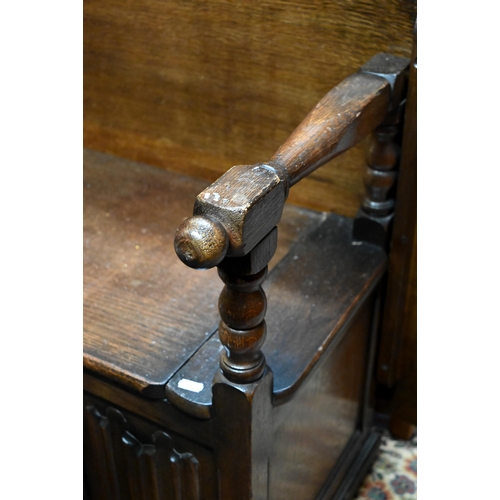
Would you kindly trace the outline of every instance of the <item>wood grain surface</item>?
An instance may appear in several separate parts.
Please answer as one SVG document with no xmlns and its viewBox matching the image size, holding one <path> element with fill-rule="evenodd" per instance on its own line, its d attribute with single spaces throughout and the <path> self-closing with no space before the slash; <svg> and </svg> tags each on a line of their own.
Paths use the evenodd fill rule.
<svg viewBox="0 0 500 500">
<path fill-rule="evenodd" d="M 114 382 L 103 379 L 87 372 L 83 373 L 83 387 L 84 391 L 114 406 L 127 409 L 137 415 L 163 428 L 167 428 L 181 435 L 189 436 L 195 441 L 209 448 L 214 447 L 212 421 L 206 420 L 201 421 L 180 411 L 165 399 L 149 399 L 138 393 L 125 388 L 121 388 Z"/>
<path fill-rule="evenodd" d="M 294 396 L 308 376 L 341 338 L 379 281 L 385 269 L 385 252 L 376 246 L 367 244 L 355 245 L 351 243 L 352 220 L 331 213 L 324 222 L 299 241 L 275 268 L 263 285 L 268 299 L 268 307 L 266 316 L 267 337 L 262 349 L 267 363 L 274 375 L 274 396 L 276 404 L 283 404 Z M 218 367 L 220 343 L 214 335 L 167 384 L 167 397 L 185 411 L 197 416 L 206 418 L 210 417 L 211 382 Z M 181 379 L 193 380 L 204 385 L 202 390 L 197 394 L 178 388 Z"/>
<path fill-rule="evenodd" d="M 84 0 L 84 138 L 85 146 L 213 181 L 234 164 L 254 163 L 273 154 L 307 113 L 331 87 L 355 71 L 378 51 L 410 57 L 412 29 L 416 14 L 416 2 L 412 0 L 374 0 L 324 2 L 320 0 L 258 0 L 250 2 L 222 0 L 142 0 L 135 2 Z M 363 194 L 363 146 L 354 149 L 305 180 L 301 188 L 291 193 L 290 201 L 304 206 L 354 216 Z"/>
<path fill-rule="evenodd" d="M 403 135 L 403 145 L 396 199 L 396 207 L 388 269 L 387 299 L 383 315 L 377 371 L 377 380 L 385 386 L 394 388 L 395 392 L 391 402 L 392 410 L 391 430 L 398 438 L 409 439 L 417 422 L 417 229 L 417 40 L 416 29 L 414 47 L 410 66 L 408 94 Z"/>
<path fill-rule="evenodd" d="M 269 460 L 274 441 L 273 430 L 272 388 L 273 380 L 272 373 L 266 368 L 263 377 L 257 382 L 241 385 L 232 383 L 219 372 L 214 381 L 212 389 L 213 395 L 213 414 L 214 436 L 217 445 L 215 453 L 219 480 L 219 498 L 230 500 L 253 500 L 269 498 L 270 480 L 270 467 Z"/>
<path fill-rule="evenodd" d="M 317 494 L 355 430 L 359 428 L 359 419 L 367 350 L 366 348 L 369 328 L 371 302 L 367 301 L 364 305 L 354 321 L 333 349 L 319 361 L 317 368 L 303 383 L 292 401 L 274 409 L 274 443 L 270 466 L 271 485 L 269 498 L 275 500 L 289 499 L 306 500 L 317 498 Z"/>
<path fill-rule="evenodd" d="M 382 120 L 388 111 L 391 96 L 389 80 L 376 75 L 357 72 L 345 79 L 328 92 L 304 119 L 270 160 L 271 165 L 278 165 L 286 171 L 292 186 L 328 161 L 356 145 L 372 131 Z"/>
<path fill-rule="evenodd" d="M 270 160 L 260 164 L 234 166 L 197 196 L 193 213 L 194 217 L 185 221 L 179 228 L 175 236 L 176 255 L 189 267 L 205 269 L 219 265 L 225 257 L 236 257 L 245 255 L 255 247 L 280 220 L 284 203 L 288 196 L 290 187 L 332 159 L 360 142 L 381 123 L 385 123 L 387 114 L 399 116 L 400 103 L 404 100 L 409 59 L 379 52 L 359 70 L 336 85 L 314 107 Z M 369 197 L 369 210 L 381 208 L 378 200 Z M 379 182 L 369 194 L 375 195 L 380 188 Z M 395 166 L 397 155 L 391 155 L 391 167 Z M 356 237 L 362 241 L 371 241 L 362 237 Z M 366 199 L 362 209 L 367 210 Z M 396 135 L 397 128 L 391 127 Z"/>
<path fill-rule="evenodd" d="M 97 500 L 137 500 L 141 499 L 188 500 L 215 500 L 217 493 L 216 470 L 212 451 L 188 438 L 138 417 L 130 411 L 120 408 L 84 393 L 84 476 L 90 499 Z"/>
<path fill-rule="evenodd" d="M 377 370 L 377 380 L 390 388 L 397 380 L 411 375 L 416 369 L 417 320 L 416 316 L 417 304 L 417 186 L 417 40 L 416 31 L 409 75 L 408 93 L 402 143 L 402 153 L 399 168 L 395 211 L 388 270 L 387 300 L 382 322 L 380 352 Z"/>
<path fill-rule="evenodd" d="M 385 272 L 386 258 L 382 250 L 372 245 L 351 245 L 352 220 L 331 213 L 323 224 L 310 233 L 307 238 L 296 245 L 277 267 L 263 287 L 268 299 L 268 312 L 266 316 L 268 335 L 263 351 L 275 377 L 275 399 L 282 403 L 291 397 L 320 360 L 329 347 L 339 341 Z"/>
<path fill-rule="evenodd" d="M 214 332 L 219 321 L 217 303 L 222 284 L 215 270 L 203 272 L 190 271 L 178 260 L 173 247 L 174 232 L 186 214 L 190 214 L 194 197 L 206 186 L 206 182 L 168 172 L 96 152 L 86 151 L 84 155 L 84 367 L 96 373 L 126 385 L 151 397 L 164 397 L 163 385 Z M 290 245 L 321 218 L 320 214 L 290 206 L 286 211 L 278 240 L 278 258 L 285 255 Z"/>
</svg>

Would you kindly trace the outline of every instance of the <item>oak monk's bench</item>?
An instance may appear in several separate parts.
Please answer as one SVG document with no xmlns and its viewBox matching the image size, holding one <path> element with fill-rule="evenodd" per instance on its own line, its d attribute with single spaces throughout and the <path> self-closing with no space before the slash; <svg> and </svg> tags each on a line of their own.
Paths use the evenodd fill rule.
<svg viewBox="0 0 500 500">
<path fill-rule="evenodd" d="M 203 499 L 242 500 L 251 499 L 302 500 L 352 497 L 376 455 L 380 437 L 372 428 L 371 389 L 375 343 L 387 257 L 388 233 L 394 212 L 394 190 L 402 112 L 407 90 L 408 59 L 380 53 L 324 97 L 268 162 L 235 166 L 209 187 L 202 181 L 90 150 L 84 154 L 84 336 L 85 494 L 88 499 Z M 291 187 L 314 170 L 370 135 L 365 199 L 355 219 L 284 205 Z M 184 267 L 208 269 L 202 273 Z"/>
</svg>

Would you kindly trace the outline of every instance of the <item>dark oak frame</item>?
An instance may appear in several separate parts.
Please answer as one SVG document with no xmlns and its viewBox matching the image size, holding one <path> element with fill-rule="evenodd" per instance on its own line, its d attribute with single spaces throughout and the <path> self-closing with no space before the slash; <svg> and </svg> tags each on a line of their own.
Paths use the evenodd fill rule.
<svg viewBox="0 0 500 500">
<path fill-rule="evenodd" d="M 224 499 L 268 498 L 272 489 L 270 474 L 271 449 L 277 432 L 272 420 L 282 418 L 277 410 L 307 392 L 305 383 L 328 375 L 333 354 L 344 339 L 352 338 L 357 330 L 366 332 L 360 363 L 364 370 L 355 430 L 317 495 L 316 499 L 347 498 L 353 495 L 376 454 L 379 438 L 371 429 L 371 383 L 382 296 L 380 286 L 385 263 L 382 250 L 373 250 L 380 261 L 370 287 L 361 294 L 341 329 L 304 376 L 304 387 L 280 401 L 273 391 L 273 374 L 261 350 L 265 335 L 266 296 L 261 285 L 276 247 L 276 229 L 289 188 L 308 173 L 359 141 L 377 126 L 368 163 L 373 171 L 366 176 L 367 198 L 351 229 L 356 242 L 370 242 L 386 249 L 394 204 L 391 197 L 397 163 L 393 130 L 399 119 L 405 88 L 407 61 L 380 54 L 351 79 L 325 97 L 268 163 L 235 168 L 199 195 L 194 211 L 195 217 L 182 224 L 176 238 L 176 250 L 189 266 L 205 268 L 217 265 L 225 286 L 218 305 L 222 320 L 219 330 L 223 351 L 212 389 L 213 397 L 209 418 L 190 409 L 197 404 L 192 401 L 178 403 L 179 410 L 166 400 L 152 402 L 90 372 L 85 375 L 87 437 L 94 445 L 87 452 L 87 463 L 99 455 L 95 449 L 106 450 L 106 460 L 96 469 L 105 475 L 92 481 L 104 481 L 109 487 L 102 498 L 135 498 L 151 490 L 160 498 L 210 498 L 212 494 Z M 244 209 L 224 215 L 222 206 L 207 201 L 231 200 L 239 190 L 246 190 Z M 172 477 L 167 481 L 157 470 L 168 465 Z M 214 451 L 215 465 L 205 456 L 204 447 Z M 346 109 L 342 108 L 346 94 L 350 100 Z M 254 178 L 244 177 L 251 171 Z"/>
</svg>

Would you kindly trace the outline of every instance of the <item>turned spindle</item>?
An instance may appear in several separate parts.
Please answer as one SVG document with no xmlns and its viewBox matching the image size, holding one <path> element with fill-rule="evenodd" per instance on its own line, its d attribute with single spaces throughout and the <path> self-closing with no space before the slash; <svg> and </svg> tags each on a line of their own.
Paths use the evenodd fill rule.
<svg viewBox="0 0 500 500">
<path fill-rule="evenodd" d="M 392 213 L 394 208 L 394 199 L 389 194 L 395 182 L 397 173 L 395 169 L 397 165 L 399 157 L 399 147 L 394 140 L 398 132 L 397 126 L 391 124 L 387 125 L 385 123 L 376 129 L 372 135 L 366 157 L 367 166 L 364 178 L 366 196 L 363 202 L 362 208 L 365 213 L 378 218 L 382 218 Z"/>
<path fill-rule="evenodd" d="M 263 375 L 266 364 L 261 348 L 266 336 L 266 324 L 264 319 L 267 307 L 267 301 L 266 296 L 261 286 L 267 274 L 267 264 L 272 257 L 277 247 L 277 228 L 274 228 L 250 253 L 243 257 L 226 258 L 218 268 L 219 275 L 225 285 L 219 297 L 219 311 L 221 318 L 219 329 L 220 340 L 225 349 L 220 360 L 220 367 L 227 379 L 239 383 L 249 383 L 258 379 Z"/>
<path fill-rule="evenodd" d="M 395 109 L 371 135 L 366 155 L 366 167 L 364 179 L 365 190 L 366 194 L 361 207 L 354 221 L 353 236 L 354 241 L 363 241 L 375 244 L 383 248 L 387 246 L 389 232 L 394 210 L 394 200 L 393 193 L 397 175 L 397 167 L 399 159 L 400 148 L 395 139 L 398 134 L 399 110 Z"/>
<path fill-rule="evenodd" d="M 261 286 L 266 274 L 267 265 L 276 248 L 276 226 L 280 220 L 289 189 L 304 177 L 362 140 L 398 107 L 404 92 L 408 60 L 386 54 L 377 54 L 361 70 L 342 81 L 322 98 L 274 155 L 265 163 L 234 166 L 197 196 L 192 216 L 180 226 L 175 237 L 175 249 L 180 259 L 189 267 L 205 269 L 218 266 L 219 274 L 225 285 L 219 300 L 221 320 L 219 331 L 221 341 L 225 348 L 220 364 L 223 373 L 231 382 L 248 383 L 259 379 L 265 371 L 265 360 L 261 350 L 266 334 L 265 320 L 266 298 Z M 392 206 L 387 194 L 394 183 L 393 170 L 398 157 L 393 148 L 392 124 L 386 122 L 378 129 L 366 182 L 368 195 L 363 214 L 364 218 L 382 219 L 390 214 Z"/>
<path fill-rule="evenodd" d="M 405 92 L 407 73 L 400 70 L 407 67 L 407 59 L 398 58 L 399 83 L 393 89 L 392 97 L 388 112 L 381 124 L 377 126 L 371 134 L 366 154 L 366 168 L 364 178 L 364 185 L 366 194 L 361 207 L 354 221 L 353 236 L 354 241 L 362 241 L 375 244 L 383 248 L 387 248 L 389 230 L 393 215 L 395 203 L 393 193 L 397 175 L 397 168 L 400 152 L 400 147 L 396 140 L 399 133 L 398 127 L 403 107 L 400 99 Z M 374 70 L 369 64 L 361 69 L 370 73 Z M 387 66 L 386 70 L 388 74 L 395 70 Z M 376 74 L 380 74 L 379 70 Z"/>
</svg>

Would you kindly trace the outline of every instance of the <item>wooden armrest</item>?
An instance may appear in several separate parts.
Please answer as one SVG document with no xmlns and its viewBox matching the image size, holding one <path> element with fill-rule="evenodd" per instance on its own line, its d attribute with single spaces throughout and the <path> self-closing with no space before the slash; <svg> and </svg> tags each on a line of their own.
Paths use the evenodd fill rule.
<svg viewBox="0 0 500 500">
<path fill-rule="evenodd" d="M 232 382 L 248 384 L 261 378 L 266 371 L 265 359 L 261 349 L 267 333 L 265 319 L 267 300 L 261 285 L 267 275 L 267 265 L 276 250 L 277 238 L 276 226 L 281 217 L 289 189 L 301 179 L 333 158 L 356 144 L 377 127 L 397 107 L 404 96 L 408 59 L 378 53 L 359 72 L 347 78 L 325 95 L 269 161 L 252 165 L 239 165 L 232 168 L 196 197 L 192 218 L 186 220 L 178 229 L 175 238 L 175 250 L 180 259 L 189 267 L 205 269 L 218 266 L 219 275 L 225 285 L 219 297 L 219 311 L 221 318 L 219 333 L 221 344 L 226 348 L 219 359 L 222 372 L 216 375 Z"/>
<path fill-rule="evenodd" d="M 385 54 L 378 54 L 362 67 L 360 71 L 348 77 L 325 95 L 269 161 L 252 165 L 239 165 L 232 168 L 197 196 L 193 212 L 194 217 L 188 219 L 179 227 L 175 239 L 175 248 L 178 256 L 187 266 L 204 269 L 219 265 L 225 257 L 236 257 L 248 254 L 273 228 L 279 222 L 289 189 L 304 177 L 359 142 L 378 126 L 391 109 L 398 105 L 405 91 L 405 74 L 408 64 L 407 59 Z"/>
</svg>

